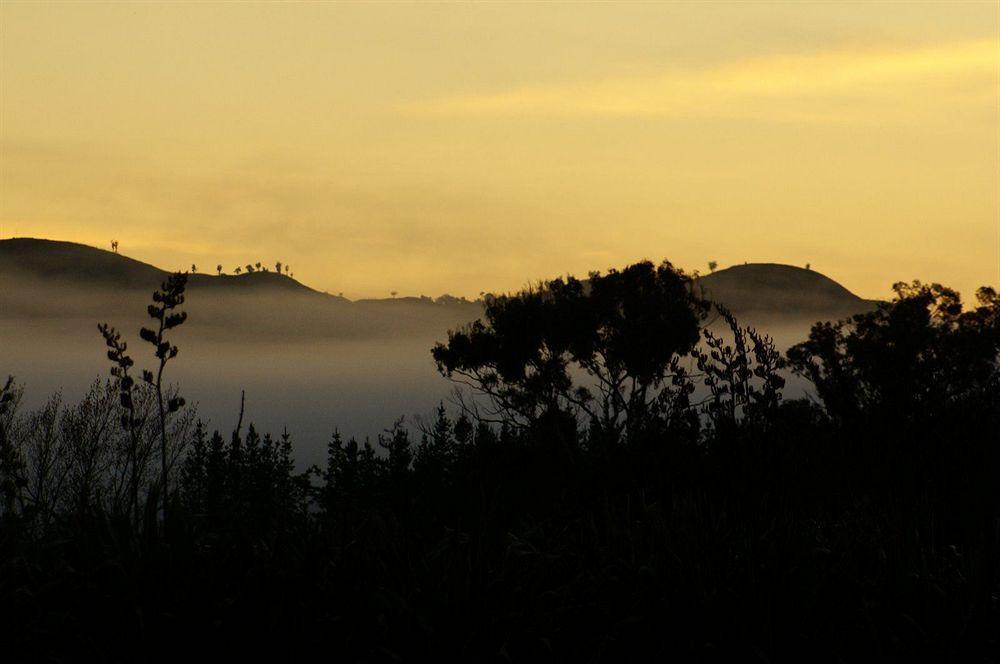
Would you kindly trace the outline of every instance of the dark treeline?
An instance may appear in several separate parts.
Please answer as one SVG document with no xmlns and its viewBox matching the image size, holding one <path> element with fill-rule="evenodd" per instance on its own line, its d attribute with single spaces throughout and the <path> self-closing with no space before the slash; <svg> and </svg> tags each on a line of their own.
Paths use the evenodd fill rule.
<svg viewBox="0 0 1000 664">
<path fill-rule="evenodd" d="M 433 352 L 441 373 L 465 387 L 453 406 L 416 429 L 397 424 L 369 442 L 331 437 L 326 467 L 296 471 L 291 436 L 261 434 L 249 423 L 226 433 L 208 430 L 164 377 L 178 350 L 166 337 L 183 321 L 184 277 L 173 277 L 148 309 L 155 328 L 141 332 L 153 369 L 139 369 L 122 335 L 102 325 L 112 364 L 112 380 L 96 383 L 80 403 L 65 405 L 58 395 L 34 413 L 19 409 L 21 389 L 10 380 L 0 393 L 0 609 L 4 652 L 24 661 L 129 661 L 307 655 L 346 661 L 716 661 L 725 662 L 1000 661 L 1000 299 L 991 288 L 978 291 L 976 305 L 963 308 L 957 293 L 938 285 L 896 284 L 894 301 L 840 323 L 817 323 L 806 341 L 781 354 L 771 340 L 700 297 L 690 278 L 670 265 L 642 263 L 582 281 L 560 278 L 519 294 L 486 298 L 484 319 L 450 334 Z M 789 370 L 810 380 L 815 399 L 784 400 L 782 392 Z"/>
</svg>

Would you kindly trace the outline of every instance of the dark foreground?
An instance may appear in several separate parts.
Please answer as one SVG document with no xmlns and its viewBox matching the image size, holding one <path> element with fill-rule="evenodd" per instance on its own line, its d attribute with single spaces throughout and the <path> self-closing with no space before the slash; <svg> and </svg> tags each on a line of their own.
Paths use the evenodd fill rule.
<svg viewBox="0 0 1000 664">
<path fill-rule="evenodd" d="M 660 384 L 655 400 L 628 391 L 621 407 L 568 390 L 552 366 L 555 332 L 544 332 L 546 353 L 531 355 L 532 372 L 501 365 L 497 380 L 478 385 L 504 402 L 493 423 L 444 411 L 420 433 L 394 427 L 369 445 L 333 438 L 327 468 L 295 474 L 289 437 L 259 436 L 252 428 L 211 436 L 166 393 L 168 417 L 158 418 L 156 386 L 135 387 L 124 400 L 121 379 L 95 389 L 82 404 L 19 414 L 13 385 L 3 406 L 0 466 L 4 502 L 0 547 L 0 608 L 4 651 L 23 661 L 156 661 L 305 656 L 347 661 L 698 661 L 715 662 L 1000 661 L 1000 384 L 997 367 L 999 301 L 986 291 L 977 310 L 948 309 L 948 292 L 909 288 L 894 302 L 843 327 L 821 326 L 786 358 L 791 368 L 813 379 L 819 402 L 781 401 L 777 370 L 786 361 L 753 334 L 695 353 L 694 370 Z M 448 375 L 477 375 L 510 359 L 490 357 L 513 302 L 494 304 L 485 329 L 454 335 L 434 353 Z M 163 520 L 161 452 L 167 451 L 170 495 Z M 604 336 L 598 344 L 615 383 L 614 343 Z M 693 382 L 708 383 L 710 396 L 700 404 L 688 401 Z M 586 359 L 588 350 L 570 339 L 560 356 Z M 627 357 L 625 375 L 649 375 Z"/>
</svg>

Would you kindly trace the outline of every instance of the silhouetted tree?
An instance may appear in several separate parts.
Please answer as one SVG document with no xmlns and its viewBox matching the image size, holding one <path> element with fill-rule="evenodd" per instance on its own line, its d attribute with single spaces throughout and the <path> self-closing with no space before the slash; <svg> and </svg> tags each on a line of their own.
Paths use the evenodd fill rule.
<svg viewBox="0 0 1000 664">
<path fill-rule="evenodd" d="M 223 268 L 222 264 L 218 264 L 216 268 L 217 270 L 217 274 L 220 276 L 222 276 L 223 272 Z"/>
<path fill-rule="evenodd" d="M 454 437 L 456 444 L 459 448 L 463 448 L 471 443 L 474 437 L 474 429 L 471 421 L 464 412 L 459 415 L 454 424 L 453 429 Z"/>
<path fill-rule="evenodd" d="M 21 491 L 27 484 L 25 476 L 25 465 L 18 451 L 8 436 L 8 432 L 14 411 L 20 398 L 20 393 L 14 382 L 13 376 L 9 376 L 0 391 L 0 495 L 3 510 L 0 514 L 0 518 L 13 514 L 15 507 L 15 503 Z"/>
<path fill-rule="evenodd" d="M 409 433 L 403 425 L 402 420 L 398 420 L 394 425 L 383 434 L 379 435 L 377 440 L 379 447 L 387 451 L 385 460 L 390 486 L 398 490 L 406 487 L 400 486 L 405 483 L 407 475 L 414 457 L 409 438 Z"/>
<path fill-rule="evenodd" d="M 158 361 L 156 373 L 147 370 L 143 370 L 143 380 L 155 388 L 157 397 L 161 442 L 161 486 L 164 522 L 168 519 L 168 504 L 169 496 L 166 418 L 168 414 L 178 411 L 184 404 L 184 399 L 174 396 L 164 403 L 163 374 L 168 361 L 176 357 L 178 353 L 178 347 L 170 343 L 165 336 L 166 332 L 184 323 L 188 313 L 175 310 L 185 302 L 184 293 L 187 281 L 187 274 L 178 272 L 171 276 L 161 285 L 161 289 L 153 293 L 153 303 L 148 308 L 148 314 L 156 323 L 157 329 L 144 328 L 140 329 L 140 338 L 154 346 L 154 355 Z"/>
<path fill-rule="evenodd" d="M 779 373 L 785 366 L 785 361 L 769 336 L 760 334 L 752 327 L 741 327 L 732 313 L 725 306 L 715 303 L 715 307 L 729 328 L 731 340 L 707 327 L 702 330 L 704 345 L 692 352 L 703 380 L 711 395 L 704 408 L 705 414 L 716 429 L 734 426 L 740 418 L 760 423 L 779 406 L 785 380 Z"/>
<path fill-rule="evenodd" d="M 290 525 L 289 520 L 298 516 L 303 508 L 306 488 L 303 476 L 295 476 L 291 453 L 291 438 L 286 429 L 277 440 L 269 434 L 261 436 L 252 424 L 244 438 L 235 431 L 228 445 L 217 430 L 209 440 L 202 423 L 198 422 L 180 469 L 180 496 L 186 508 L 194 513 L 209 517 L 215 527 L 260 537 Z"/>
<path fill-rule="evenodd" d="M 396 298 L 396 297 L 398 293 L 399 292 L 394 290 L 390 292 L 392 298 Z"/>
<path fill-rule="evenodd" d="M 699 324 L 708 306 L 693 294 L 691 278 L 665 261 L 659 266 L 644 262 L 605 274 L 592 273 L 586 284 L 572 277 L 547 282 L 539 288 L 486 300 L 484 319 L 449 334 L 448 344 L 438 344 L 432 351 L 440 372 L 490 398 L 494 414 L 505 422 L 522 425 L 535 423 L 547 413 L 583 414 L 614 439 L 639 433 L 658 400 L 661 404 L 672 391 L 690 393 L 685 369 L 679 365 L 679 356 L 689 353 L 698 339 Z M 590 385 L 575 383 L 569 371 L 573 364 L 590 376 Z"/>
<path fill-rule="evenodd" d="M 708 262 L 708 265 L 710 272 L 714 273 L 718 265 L 717 261 L 712 260 Z"/>
<path fill-rule="evenodd" d="M 111 246 L 114 253 L 117 253 L 119 244 L 117 240 L 112 240 L 111 242 Z"/>
<path fill-rule="evenodd" d="M 964 313 L 959 293 L 938 284 L 927 285 L 915 280 L 912 284 L 898 283 L 893 286 L 895 297 L 891 302 L 880 304 L 874 311 L 857 315 L 846 321 L 814 325 L 807 341 L 790 348 L 788 355 L 792 368 L 812 382 L 830 415 L 849 420 L 862 415 L 876 415 L 891 420 L 901 418 L 933 418 L 952 404 L 991 393 L 1000 386 L 998 358 L 1000 351 L 1000 300 L 993 289 L 984 287 L 977 292 L 978 306 Z"/>
<path fill-rule="evenodd" d="M 140 443 L 139 436 L 144 421 L 137 413 L 135 403 L 135 382 L 128 372 L 135 363 L 127 353 L 127 343 L 115 329 L 106 324 L 99 324 L 98 328 L 108 348 L 107 356 L 113 365 L 110 371 L 119 394 L 121 406 L 123 410 L 120 420 L 121 427 L 129 434 L 128 463 L 125 471 L 128 478 L 128 496 L 133 518 L 138 520 L 138 496 L 140 477 L 138 454 Z"/>
<path fill-rule="evenodd" d="M 282 274 L 282 262 L 278 260 L 275 264 L 275 269 L 278 274 Z"/>
<path fill-rule="evenodd" d="M 241 274 L 242 270 L 243 269 L 239 266 L 238 266 L 234 269 L 234 273 L 237 275 Z"/>
<path fill-rule="evenodd" d="M 252 273 L 256 270 L 252 264 L 247 264 L 246 266 L 246 270 L 248 273 Z"/>
<path fill-rule="evenodd" d="M 191 267 L 191 273 L 196 273 L 197 271 L 197 266 L 194 264 L 192 264 Z"/>
<path fill-rule="evenodd" d="M 440 477 L 450 466 L 454 457 L 454 442 L 451 431 L 452 426 L 443 403 L 440 403 L 436 411 L 436 417 L 432 426 L 424 431 L 414 459 L 414 467 L 415 471 L 429 477 Z"/>
</svg>

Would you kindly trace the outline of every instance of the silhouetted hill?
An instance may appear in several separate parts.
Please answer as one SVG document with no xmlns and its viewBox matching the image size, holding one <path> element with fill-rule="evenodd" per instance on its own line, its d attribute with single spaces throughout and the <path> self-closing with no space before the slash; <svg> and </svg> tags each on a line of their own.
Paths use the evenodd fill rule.
<svg viewBox="0 0 1000 664">
<path fill-rule="evenodd" d="M 448 330 L 481 316 L 481 303 L 448 296 L 349 300 L 312 289 L 285 275 L 262 271 L 237 275 L 191 274 L 187 308 L 192 317 L 184 332 L 266 340 L 280 340 L 297 338 L 395 336 L 431 331 L 440 338 Z M 142 320 L 150 293 L 166 279 L 168 271 L 109 251 L 71 242 L 19 238 L 0 241 L 0 320 L 77 319 L 112 322 L 127 326 Z M 873 302 L 861 299 L 823 274 L 787 265 L 771 264 L 739 265 L 699 278 L 704 293 L 750 321 L 767 318 L 788 319 L 803 322 L 840 318 L 872 308 Z"/>
<path fill-rule="evenodd" d="M 12 280 L 36 280 L 52 282 L 65 282 L 79 287 L 106 286 L 129 290 L 138 289 L 145 291 L 155 288 L 170 275 L 167 271 L 120 254 L 77 243 L 30 238 L 0 239 L 0 278 Z M 193 291 L 206 289 L 229 290 L 256 288 L 303 293 L 320 294 L 289 277 L 275 272 L 260 272 L 237 275 L 214 275 L 199 273 L 189 275 L 189 288 Z"/>
<path fill-rule="evenodd" d="M 481 304 L 446 296 L 437 299 L 408 297 L 352 302 L 342 297 L 319 292 L 277 272 L 260 271 L 238 275 L 189 274 L 187 307 L 191 320 L 181 333 L 263 341 L 326 338 L 365 338 L 433 333 L 435 337 L 480 315 Z M 0 320 L 17 321 L 64 319 L 92 322 L 106 321 L 127 329 L 143 322 L 150 295 L 168 276 L 168 271 L 112 252 L 76 243 L 26 238 L 0 240 Z"/>
<path fill-rule="evenodd" d="M 862 299 L 828 277 L 815 271 L 788 265 L 769 263 L 757 263 L 733 266 L 699 278 L 698 283 L 704 290 L 705 296 L 727 306 L 736 313 L 790 316 L 796 317 L 801 315 L 841 317 L 871 309 L 876 305 L 874 301 Z"/>
<path fill-rule="evenodd" d="M 856 311 L 871 307 L 872 302 L 858 297 L 832 279 L 818 272 L 787 265 L 767 263 L 733 266 L 699 278 L 698 282 L 708 296 L 734 310 L 792 314 Z M 29 238 L 0 240 L 0 277 L 14 281 L 27 279 L 66 283 L 84 287 L 93 285 L 146 291 L 156 287 L 169 275 L 167 271 L 120 254 L 77 243 Z M 334 300 L 347 301 L 340 297 L 318 292 L 285 275 L 261 271 L 237 275 L 191 274 L 188 287 L 193 291 L 243 292 L 247 289 L 277 290 L 289 293 L 320 295 Z M 422 305 L 445 304 L 461 306 L 473 303 L 446 295 L 439 298 L 403 296 L 383 299 L 368 298 L 355 301 L 360 305 Z"/>
<path fill-rule="evenodd" d="M 154 266 L 114 253 L 77 243 L 29 238 L 0 239 L 0 277 L 11 279 L 38 278 L 48 280 L 66 280 L 81 283 L 98 283 L 128 288 L 145 287 L 146 283 L 155 283 L 166 274 Z"/>
</svg>

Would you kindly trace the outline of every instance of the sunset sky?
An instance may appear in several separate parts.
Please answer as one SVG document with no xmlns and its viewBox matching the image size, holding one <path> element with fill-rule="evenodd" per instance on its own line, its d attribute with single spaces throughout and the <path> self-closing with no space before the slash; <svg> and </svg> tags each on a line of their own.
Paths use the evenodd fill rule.
<svg viewBox="0 0 1000 664">
<path fill-rule="evenodd" d="M 26 236 L 73 240 L 106 248 L 116 238 L 122 253 L 169 269 L 288 262 L 301 282 L 349 297 L 454 293 L 468 296 L 520 287 L 531 280 L 665 257 L 688 269 L 747 262 L 807 263 L 865 297 L 886 297 L 892 281 L 915 278 L 944 282 L 970 294 L 978 284 L 1000 285 L 1000 3 L 357 4 L 293 3 L 22 4 L 4 0 L 0 6 L 0 238 Z"/>
</svg>

